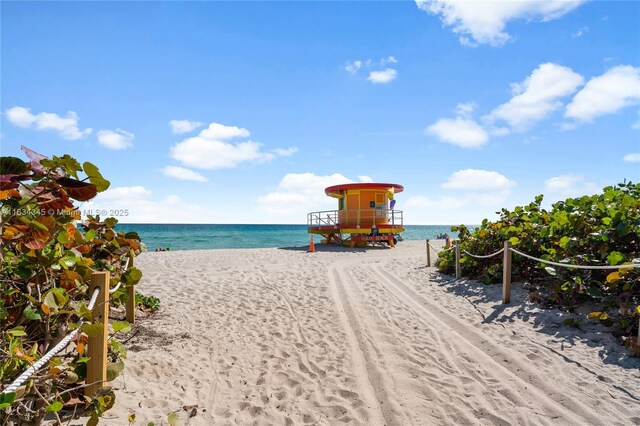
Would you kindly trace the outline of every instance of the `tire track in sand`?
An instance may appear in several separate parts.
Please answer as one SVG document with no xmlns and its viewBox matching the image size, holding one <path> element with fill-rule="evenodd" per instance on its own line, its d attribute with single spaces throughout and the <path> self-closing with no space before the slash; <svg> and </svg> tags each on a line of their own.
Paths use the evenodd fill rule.
<svg viewBox="0 0 640 426">
<path fill-rule="evenodd" d="M 569 397 L 560 390 L 546 382 L 538 376 L 538 372 L 519 360 L 510 359 L 510 363 L 506 366 L 498 362 L 493 358 L 509 359 L 509 355 L 503 352 L 500 347 L 487 340 L 440 307 L 431 303 L 421 295 L 411 289 L 391 274 L 379 266 L 375 265 L 371 267 L 375 270 L 376 276 L 382 277 L 388 286 L 383 283 L 379 283 L 388 293 L 406 305 L 426 325 L 432 327 L 434 320 L 441 324 L 443 329 L 456 334 L 468 344 L 464 347 L 482 359 L 487 360 L 487 364 L 495 367 L 492 371 L 500 371 L 514 377 L 522 384 L 523 388 L 534 387 L 527 392 L 535 393 L 537 401 L 546 401 L 547 408 L 551 408 L 567 420 L 575 422 L 577 418 L 582 418 L 585 424 L 599 424 L 599 418 L 592 408 L 575 399 Z M 566 419 L 567 410 L 571 412 L 573 418 Z"/>
<path fill-rule="evenodd" d="M 359 323 L 356 315 L 349 301 L 350 299 L 343 279 L 338 269 L 334 267 L 329 267 L 329 282 L 332 295 L 336 304 L 337 311 L 349 344 L 353 372 L 359 388 L 363 394 L 361 396 L 369 412 L 368 424 L 375 425 L 390 425 L 401 424 L 393 411 L 393 405 L 387 395 L 383 385 L 384 381 L 382 374 L 374 361 L 375 351 L 372 347 L 373 343 Z"/>
</svg>

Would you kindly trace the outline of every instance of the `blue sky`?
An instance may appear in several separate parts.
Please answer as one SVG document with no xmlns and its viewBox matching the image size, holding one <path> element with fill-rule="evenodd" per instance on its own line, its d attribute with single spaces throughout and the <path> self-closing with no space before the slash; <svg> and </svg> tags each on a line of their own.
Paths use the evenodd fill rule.
<svg viewBox="0 0 640 426">
<path fill-rule="evenodd" d="M 93 161 L 112 183 L 110 190 L 82 209 L 129 210 L 121 222 L 210 223 L 305 223 L 307 212 L 336 208 L 336 201 L 324 196 L 323 187 L 343 182 L 372 181 L 399 183 L 406 189 L 395 198 L 408 224 L 478 223 L 501 208 L 527 203 L 542 192 L 548 201 L 592 193 L 624 179 L 640 181 L 640 3 L 633 1 L 437 2 L 1 2 L 1 154 L 19 156 L 21 144 L 46 155 L 70 154 L 82 161 Z"/>
</svg>

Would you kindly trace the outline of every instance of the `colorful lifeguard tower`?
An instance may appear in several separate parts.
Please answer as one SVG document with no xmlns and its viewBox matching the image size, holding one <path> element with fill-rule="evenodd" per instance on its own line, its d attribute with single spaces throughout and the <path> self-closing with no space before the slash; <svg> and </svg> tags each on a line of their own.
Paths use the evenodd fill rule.
<svg viewBox="0 0 640 426">
<path fill-rule="evenodd" d="M 394 247 L 397 234 L 404 231 L 402 211 L 393 209 L 395 203 L 394 195 L 404 190 L 402 185 L 388 183 L 352 183 L 326 187 L 325 194 L 338 199 L 338 210 L 333 210 L 313 212 L 307 215 L 308 233 L 321 235 L 325 238 L 321 243 L 328 244 L 334 242 L 340 244 L 347 244 L 353 247 L 376 242 L 385 242 Z"/>
</svg>

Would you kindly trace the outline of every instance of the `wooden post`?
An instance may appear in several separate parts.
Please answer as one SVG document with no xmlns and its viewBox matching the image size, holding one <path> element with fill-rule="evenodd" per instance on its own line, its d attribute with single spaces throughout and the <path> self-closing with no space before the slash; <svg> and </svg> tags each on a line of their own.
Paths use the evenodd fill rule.
<svg viewBox="0 0 640 426">
<path fill-rule="evenodd" d="M 89 385 L 84 389 L 85 395 L 93 398 L 106 381 L 107 375 L 107 349 L 108 327 L 109 301 L 109 287 L 110 273 L 106 271 L 92 273 L 89 295 L 93 295 L 95 288 L 100 289 L 92 314 L 92 319 L 94 323 L 103 323 L 101 336 L 89 337 L 88 342 L 87 356 L 90 358 L 87 364 L 87 371 L 85 383 Z"/>
<path fill-rule="evenodd" d="M 456 266 L 456 279 L 459 279 L 461 276 L 460 252 L 460 241 L 456 240 L 455 252 Z"/>
<path fill-rule="evenodd" d="M 136 307 L 135 298 L 135 285 L 130 285 L 126 287 L 127 294 L 126 309 L 126 321 L 131 324 L 135 324 L 135 311 Z M 128 267 L 130 268 L 134 266 L 134 257 L 130 255 Z"/>
<path fill-rule="evenodd" d="M 504 241 L 503 266 L 503 294 L 502 303 L 506 304 L 510 303 L 511 285 L 512 253 L 510 249 L 512 244 L 508 241 Z"/>
<path fill-rule="evenodd" d="M 638 323 L 639 328 L 638 329 L 638 333 L 636 345 L 636 356 L 640 357 L 640 317 Z"/>
<path fill-rule="evenodd" d="M 426 239 L 426 247 L 427 263 L 427 267 L 431 267 L 430 250 L 430 246 L 429 244 L 430 240 L 428 239 Z"/>
</svg>

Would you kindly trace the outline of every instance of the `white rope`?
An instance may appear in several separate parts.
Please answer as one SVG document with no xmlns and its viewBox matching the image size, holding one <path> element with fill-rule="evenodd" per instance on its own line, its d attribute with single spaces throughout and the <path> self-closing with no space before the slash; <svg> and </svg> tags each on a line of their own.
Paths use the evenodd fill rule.
<svg viewBox="0 0 640 426">
<path fill-rule="evenodd" d="M 456 247 L 453 246 L 446 249 L 440 249 L 435 247 L 429 243 L 428 244 L 436 253 L 445 252 L 452 250 L 452 249 Z"/>
<path fill-rule="evenodd" d="M 112 289 L 110 289 L 110 294 L 112 294 L 116 292 L 121 286 L 122 285 L 122 281 L 120 280 L 116 286 Z M 128 268 L 130 258 L 128 256 L 124 267 L 124 271 L 126 271 Z"/>
<path fill-rule="evenodd" d="M 503 252 L 504 252 L 504 248 L 503 248 L 498 251 L 492 254 L 486 255 L 475 255 L 465 250 L 463 250 L 464 253 L 474 258 L 483 259 L 490 258 L 495 256 Z"/>
<path fill-rule="evenodd" d="M 431 246 L 431 250 L 432 249 L 437 253 L 441 252 L 442 250 L 435 247 L 429 243 L 428 244 L 430 248 Z"/>
<path fill-rule="evenodd" d="M 577 265 L 562 263 L 555 262 L 537 258 L 519 251 L 513 248 L 510 248 L 511 251 L 527 258 L 538 261 L 543 263 L 561 267 L 581 269 L 585 269 L 612 270 L 623 269 L 636 268 L 640 268 L 640 263 L 636 263 L 623 265 L 611 266 L 599 266 Z"/>
<path fill-rule="evenodd" d="M 55 346 L 50 350 L 41 358 L 27 369 L 6 388 L 0 393 L 14 392 L 37 371 L 45 365 L 50 359 L 67 346 L 70 342 L 78 333 L 83 323 L 81 318 L 77 325 L 77 328 L 72 331 L 66 336 Z M 92 310 L 95 304 L 101 288 L 96 288 L 88 305 L 88 309 Z"/>
</svg>

